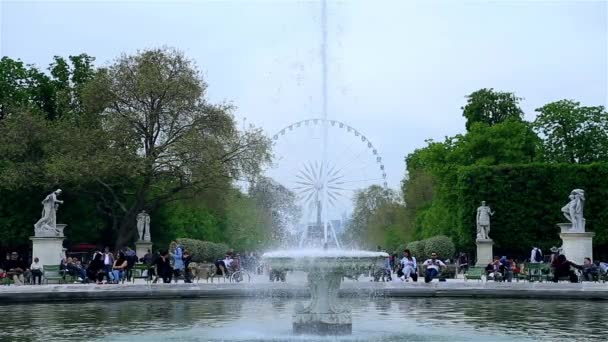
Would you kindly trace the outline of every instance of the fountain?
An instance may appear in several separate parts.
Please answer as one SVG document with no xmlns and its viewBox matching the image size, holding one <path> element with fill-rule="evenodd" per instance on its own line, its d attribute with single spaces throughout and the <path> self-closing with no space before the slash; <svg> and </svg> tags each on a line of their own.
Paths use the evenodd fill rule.
<svg viewBox="0 0 608 342">
<path fill-rule="evenodd" d="M 308 273 L 307 278 L 311 296 L 311 301 L 308 307 L 300 306 L 296 308 L 293 318 L 293 331 L 297 334 L 337 335 L 350 334 L 352 330 L 352 322 L 350 309 L 340 304 L 338 300 L 338 293 L 343 277 L 355 277 L 379 265 L 389 255 L 383 252 L 376 252 L 352 250 L 314 248 L 310 249 L 283 250 L 264 253 L 263 258 L 268 265 L 274 269 L 303 271 Z"/>
<path fill-rule="evenodd" d="M 389 255 L 383 252 L 376 252 L 339 249 L 340 245 L 335 232 L 328 222 L 327 214 L 328 190 L 328 178 L 326 173 L 320 172 L 315 197 L 317 216 L 316 223 L 306 229 L 316 232 L 304 234 L 299 249 L 268 252 L 263 255 L 264 262 L 274 270 L 282 270 L 303 271 L 308 273 L 307 278 L 311 296 L 311 302 L 307 307 L 297 306 L 293 318 L 293 330 L 295 334 L 340 335 L 350 334 L 352 330 L 351 310 L 338 302 L 338 294 L 341 282 L 346 277 L 355 277 L 377 266 Z M 321 1 L 321 18 L 322 36 L 321 53 L 322 85 L 321 90 L 323 122 L 323 151 L 321 168 L 328 165 L 327 156 L 328 122 L 327 115 L 327 9 L 326 0 Z M 327 249 L 331 240 L 337 248 L 333 249 Z M 302 246 L 318 246 L 311 249 L 302 249 Z M 322 232 L 322 240 L 317 238 L 319 232 Z M 310 239 L 309 243 L 305 243 L 304 239 Z"/>
</svg>

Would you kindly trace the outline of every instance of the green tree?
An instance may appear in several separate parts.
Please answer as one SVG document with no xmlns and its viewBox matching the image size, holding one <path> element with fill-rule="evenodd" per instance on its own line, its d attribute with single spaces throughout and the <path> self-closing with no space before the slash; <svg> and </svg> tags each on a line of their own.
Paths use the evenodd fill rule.
<svg viewBox="0 0 608 342">
<path fill-rule="evenodd" d="M 264 215 L 267 221 L 271 221 L 272 233 L 272 239 L 283 242 L 287 242 L 290 237 L 289 235 L 290 229 L 296 226 L 301 216 L 301 209 L 296 202 L 296 195 L 291 191 L 279 183 L 270 178 L 264 177 L 260 177 L 252 182 L 248 192 L 250 197 L 255 201 L 258 209 L 258 215 Z"/>
<path fill-rule="evenodd" d="M 83 148 L 63 145 L 54 152 L 56 175 L 69 177 L 72 173 L 64 172 L 75 167 L 81 171 L 78 176 L 95 180 L 105 190 L 99 194 L 116 209 L 114 214 L 118 216 L 117 245 L 129 243 L 135 236 L 135 216 L 143 209 L 152 212 L 168 202 L 192 197 L 194 193 L 225 186 L 233 180 L 256 175 L 270 158 L 269 141 L 260 130 L 252 127 L 245 131 L 239 131 L 235 126 L 230 106 L 210 104 L 205 98 L 206 84 L 192 62 L 180 52 L 168 49 L 152 49 L 129 56 L 123 55 L 107 68 L 100 69 L 93 80 L 87 83 L 83 93 L 85 107 L 88 111 L 101 114 L 103 130 L 94 141 L 89 142 L 89 158 L 80 158 Z M 107 167 L 123 170 L 124 177 L 111 177 L 98 171 L 100 160 Z M 74 159 L 83 163 L 74 167 Z M 87 135 L 78 140 L 84 143 Z"/>
<path fill-rule="evenodd" d="M 94 76 L 93 58 L 85 54 L 74 56 L 69 56 L 67 62 L 63 57 L 55 56 L 54 61 L 48 68 L 49 74 L 43 73 L 34 66 L 25 64 L 21 61 L 5 57 L 0 60 L 0 121 L 12 114 L 23 110 L 36 111 L 43 113 L 47 119 L 53 120 L 69 114 L 75 117 L 82 112 L 81 103 L 81 95 L 84 84 Z"/>
<path fill-rule="evenodd" d="M 523 113 L 519 106 L 519 102 L 522 98 L 516 97 L 513 93 L 496 91 L 492 89 L 483 88 L 472 93 L 467 96 L 467 104 L 462 108 L 464 117 L 466 118 L 466 129 L 470 130 L 475 123 L 484 123 L 488 125 L 494 125 L 505 121 L 509 119 L 522 121 Z"/>
<path fill-rule="evenodd" d="M 535 110 L 539 113 L 533 124 L 537 132 L 543 136 L 544 155 L 547 161 L 554 162 L 581 163 L 588 163 L 608 160 L 608 114 L 603 106 L 581 106 L 579 102 L 568 100 L 560 100 L 546 105 Z"/>
<path fill-rule="evenodd" d="M 521 163 L 528 163 L 537 160 L 537 152 L 541 142 L 528 123 L 517 120 L 509 119 L 505 121 L 494 125 L 489 125 L 482 123 L 476 123 L 472 125 L 469 131 L 466 135 L 459 135 L 448 160 L 459 165 L 491 165 Z"/>
<path fill-rule="evenodd" d="M 404 207 L 399 202 L 399 196 L 392 190 L 376 185 L 372 185 L 367 188 L 359 190 L 355 193 L 353 214 L 351 219 L 346 226 L 344 236 L 347 242 L 364 246 L 371 247 L 389 242 L 390 248 L 397 245 L 402 241 L 399 241 L 406 233 L 407 228 L 402 220 L 404 216 Z M 397 239 L 393 242 L 393 238 Z"/>
</svg>

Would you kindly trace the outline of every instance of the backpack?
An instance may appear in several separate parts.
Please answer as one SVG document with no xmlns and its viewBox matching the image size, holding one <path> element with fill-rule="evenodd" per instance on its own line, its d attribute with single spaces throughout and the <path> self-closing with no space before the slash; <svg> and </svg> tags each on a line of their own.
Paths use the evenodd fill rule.
<svg viewBox="0 0 608 342">
<path fill-rule="evenodd" d="M 535 253 L 534 258 L 536 262 L 540 262 L 543 261 L 543 256 L 539 249 L 537 248 L 535 251 Z"/>
</svg>

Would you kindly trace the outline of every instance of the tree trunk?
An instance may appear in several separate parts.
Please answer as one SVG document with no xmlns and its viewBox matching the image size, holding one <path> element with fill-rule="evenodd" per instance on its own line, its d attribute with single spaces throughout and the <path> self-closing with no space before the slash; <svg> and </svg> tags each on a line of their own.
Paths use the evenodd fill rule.
<svg viewBox="0 0 608 342">
<path fill-rule="evenodd" d="M 117 234 L 117 238 L 115 248 L 117 250 L 124 247 L 130 245 L 134 241 L 135 229 L 136 224 L 135 224 L 137 213 L 136 215 L 137 209 L 134 207 L 121 219 Z"/>
</svg>

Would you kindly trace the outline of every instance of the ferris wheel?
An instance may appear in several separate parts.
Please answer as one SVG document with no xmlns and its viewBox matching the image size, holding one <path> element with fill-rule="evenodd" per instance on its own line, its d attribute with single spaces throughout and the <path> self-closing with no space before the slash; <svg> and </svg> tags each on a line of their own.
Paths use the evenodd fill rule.
<svg viewBox="0 0 608 342">
<path fill-rule="evenodd" d="M 380 153 L 370 140 L 359 130 L 341 121 L 317 118 L 312 118 L 290 124 L 272 136 L 274 159 L 271 168 L 265 173 L 295 193 L 298 203 L 302 210 L 302 217 L 298 227 L 294 227 L 297 232 L 306 231 L 306 225 L 322 222 L 331 226 L 332 233 L 337 245 L 336 230 L 341 230 L 352 211 L 355 192 L 371 185 L 387 186 L 387 177 Z"/>
</svg>

